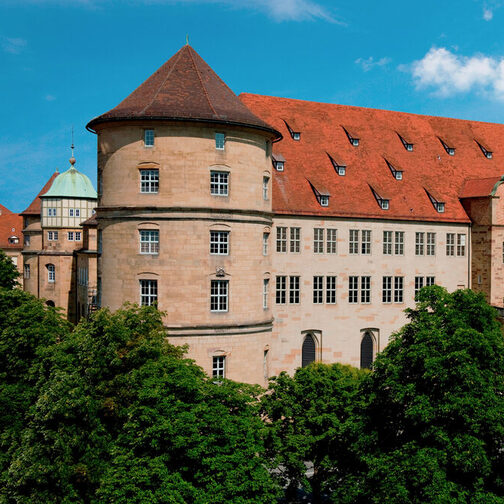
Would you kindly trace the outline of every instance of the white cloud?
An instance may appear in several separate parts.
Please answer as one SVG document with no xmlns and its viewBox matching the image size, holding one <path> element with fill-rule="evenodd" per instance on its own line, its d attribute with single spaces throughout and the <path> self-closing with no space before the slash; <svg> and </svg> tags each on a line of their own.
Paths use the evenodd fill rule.
<svg viewBox="0 0 504 504">
<path fill-rule="evenodd" d="M 252 10 L 265 14 L 269 17 L 278 22 L 285 21 L 291 21 L 322 20 L 333 23 L 345 24 L 335 18 L 330 10 L 314 0 L 128 0 L 127 4 L 132 6 L 137 5 L 152 5 L 186 3 L 200 4 L 205 3 L 222 5 L 237 10 Z M 40 6 L 49 5 L 57 5 L 63 7 L 73 7 L 98 8 L 113 4 L 116 0 L 2 0 L 10 4 L 18 6 L 23 4 Z"/>
<path fill-rule="evenodd" d="M 375 61 L 372 56 L 366 59 L 360 58 L 356 59 L 354 63 L 362 67 L 363 71 L 367 72 L 372 69 L 376 67 L 381 67 L 386 65 L 391 62 L 391 59 L 387 57 L 383 57 Z"/>
<path fill-rule="evenodd" d="M 27 41 L 21 38 L 17 38 L 1 37 L 0 40 L 3 51 L 12 54 L 20 54 L 24 50 L 27 45 Z"/>
<path fill-rule="evenodd" d="M 438 48 L 432 47 L 422 59 L 414 62 L 408 67 L 402 66 L 401 70 L 407 68 L 412 74 L 418 89 L 432 88 L 438 96 L 448 97 L 458 93 L 465 93 L 472 91 L 488 94 L 504 102 L 504 57 L 498 58 L 486 56 L 481 54 L 470 57 L 457 55 L 444 48 Z"/>
<path fill-rule="evenodd" d="M 483 18 L 485 21 L 489 21 L 493 19 L 493 10 L 489 8 L 484 8 L 483 11 Z"/>
</svg>

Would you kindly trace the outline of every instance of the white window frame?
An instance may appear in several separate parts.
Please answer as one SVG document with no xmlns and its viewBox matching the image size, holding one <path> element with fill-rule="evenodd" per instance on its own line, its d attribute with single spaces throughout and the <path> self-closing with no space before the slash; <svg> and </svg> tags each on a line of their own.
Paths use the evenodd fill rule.
<svg viewBox="0 0 504 504">
<path fill-rule="evenodd" d="M 426 255 L 429 256 L 435 256 L 436 252 L 436 233 L 434 232 L 427 232 L 426 235 L 427 235 L 426 244 Z"/>
<path fill-rule="evenodd" d="M 75 231 L 75 241 L 80 241 L 82 240 L 82 236 L 81 232 L 77 231 L 76 233 Z"/>
<path fill-rule="evenodd" d="M 460 233 L 462 234 L 457 234 L 457 248 L 456 253 L 458 257 L 464 257 L 466 254 L 466 234 L 464 233 Z"/>
<path fill-rule="evenodd" d="M 300 276 L 292 275 L 293 276 L 289 276 L 289 303 L 292 304 L 299 304 L 300 302 Z"/>
<path fill-rule="evenodd" d="M 290 252 L 293 253 L 299 253 L 300 251 L 300 240 L 301 228 L 299 227 L 290 227 Z"/>
<path fill-rule="evenodd" d="M 352 255 L 358 255 L 359 253 L 359 230 L 354 229 L 350 229 L 349 232 L 349 254 Z"/>
<path fill-rule="evenodd" d="M 48 283 L 55 283 L 56 276 L 55 271 L 55 265 L 53 264 L 47 264 L 48 278 Z"/>
<path fill-rule="evenodd" d="M 263 177 L 263 200 L 267 201 L 268 199 L 269 201 L 269 193 L 268 195 L 269 189 L 269 185 L 270 177 L 264 176 Z"/>
<path fill-rule="evenodd" d="M 385 230 L 383 232 L 383 254 L 386 255 L 392 255 L 393 251 L 393 231 Z"/>
<path fill-rule="evenodd" d="M 144 147 L 150 148 L 154 147 L 155 140 L 155 136 L 154 129 L 145 129 L 144 132 Z"/>
<path fill-rule="evenodd" d="M 210 291 L 210 311 L 213 313 L 221 313 L 229 311 L 229 280 L 222 280 L 211 280 Z"/>
<path fill-rule="evenodd" d="M 145 194 L 157 194 L 159 191 L 159 169 L 139 169 L 140 175 L 140 193 Z"/>
<path fill-rule="evenodd" d="M 230 233 L 229 231 L 215 230 L 210 230 L 210 255 L 229 255 L 229 243 Z"/>
<path fill-rule="evenodd" d="M 349 277 L 348 298 L 348 302 L 351 304 L 358 304 L 359 296 L 359 276 L 355 276 L 353 275 Z"/>
<path fill-rule="evenodd" d="M 336 254 L 337 252 L 337 229 L 335 228 L 327 228 L 326 233 L 326 252 L 332 254 Z"/>
<path fill-rule="evenodd" d="M 320 254 L 324 253 L 324 228 L 314 228 L 314 245 L 313 250 L 315 254 Z"/>
<path fill-rule="evenodd" d="M 329 275 L 331 276 L 326 276 L 326 303 L 329 304 L 336 304 L 336 292 L 337 280 L 337 276 L 333 276 Z"/>
<path fill-rule="evenodd" d="M 405 235 L 404 231 L 395 231 L 394 234 L 395 243 L 394 244 L 394 251 L 395 255 L 404 255 L 404 235 Z"/>
<path fill-rule="evenodd" d="M 210 195 L 220 197 L 225 197 L 229 196 L 229 172 L 212 170 L 210 173 Z"/>
<path fill-rule="evenodd" d="M 364 255 L 370 255 L 371 253 L 371 230 L 362 230 L 361 233 L 361 254 Z"/>
<path fill-rule="evenodd" d="M 313 279 L 313 303 L 316 304 L 323 304 L 324 294 L 324 277 L 322 276 L 314 276 Z"/>
<path fill-rule="evenodd" d="M 283 275 L 278 275 L 280 276 L 276 276 L 276 289 L 275 298 L 276 304 L 286 304 L 287 298 L 287 276 Z"/>
<path fill-rule="evenodd" d="M 425 233 L 423 232 L 415 232 L 415 255 L 418 256 L 423 256 L 425 253 Z"/>
<path fill-rule="evenodd" d="M 30 275 L 31 273 L 30 269 L 30 265 L 28 264 L 24 264 L 23 273 L 24 279 L 30 279 Z"/>
<path fill-rule="evenodd" d="M 446 256 L 455 256 L 455 238 L 456 234 L 454 233 L 446 233 Z"/>
<path fill-rule="evenodd" d="M 48 241 L 58 241 L 59 235 L 58 231 L 48 231 Z"/>
<path fill-rule="evenodd" d="M 140 229 L 139 232 L 139 253 L 145 255 L 155 255 L 159 253 L 159 230 L 150 230 Z"/>
<path fill-rule="evenodd" d="M 422 276 L 415 276 L 414 295 L 415 299 L 421 289 L 424 287 L 425 283 L 425 278 Z"/>
<path fill-rule="evenodd" d="M 276 251 L 279 253 L 286 253 L 287 251 L 287 227 L 283 226 L 277 226 L 276 229 Z"/>
<path fill-rule="evenodd" d="M 220 132 L 216 132 L 215 135 L 215 146 L 216 150 L 221 150 L 221 151 L 225 150 L 226 137 L 225 133 Z"/>
<path fill-rule="evenodd" d="M 404 277 L 402 276 L 395 276 L 394 279 L 394 303 L 403 303 L 404 301 Z"/>
<path fill-rule="evenodd" d="M 212 359 L 212 377 L 215 378 L 225 378 L 226 372 L 226 356 L 213 356 Z"/>
<path fill-rule="evenodd" d="M 67 240 L 70 241 L 74 241 L 74 232 L 67 232 Z"/>
<path fill-rule="evenodd" d="M 263 309 L 268 309 L 269 289 L 269 279 L 263 279 L 263 294 L 262 292 L 263 300 Z"/>
<path fill-rule="evenodd" d="M 392 302 L 392 276 L 383 276 L 382 279 L 382 303 L 387 304 L 393 303 Z"/>
<path fill-rule="evenodd" d="M 361 276 L 361 285 L 360 300 L 361 304 L 370 304 L 371 302 L 371 276 Z"/>
<path fill-rule="evenodd" d="M 270 233 L 263 232 L 263 245 L 262 250 L 263 256 L 267 256 L 268 254 L 268 247 L 269 237 Z"/>
<path fill-rule="evenodd" d="M 152 306 L 156 304 L 158 299 L 158 281 L 149 279 L 139 279 L 139 284 L 140 306 Z"/>
</svg>

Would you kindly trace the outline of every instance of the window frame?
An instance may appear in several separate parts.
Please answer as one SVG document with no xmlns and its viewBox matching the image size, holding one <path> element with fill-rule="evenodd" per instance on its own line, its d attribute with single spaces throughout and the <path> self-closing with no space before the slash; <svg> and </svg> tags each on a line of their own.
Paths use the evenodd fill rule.
<svg viewBox="0 0 504 504">
<path fill-rule="evenodd" d="M 324 228 L 314 228 L 314 237 L 313 250 L 314 254 L 323 254 L 324 252 Z"/>
<path fill-rule="evenodd" d="M 150 148 L 154 147 L 155 141 L 155 134 L 154 129 L 144 129 L 144 136 L 143 134 L 144 146 L 146 148 Z"/>
<path fill-rule="evenodd" d="M 285 226 L 277 226 L 276 229 L 276 252 L 279 253 L 287 253 L 287 227 Z"/>
<path fill-rule="evenodd" d="M 425 232 L 415 232 L 415 256 L 421 256 L 425 255 Z"/>
<path fill-rule="evenodd" d="M 270 280 L 268 278 L 264 278 L 266 279 L 263 279 L 263 294 L 262 292 L 263 298 L 263 309 L 268 309 L 269 307 L 268 298 L 269 300 L 269 284 Z"/>
<path fill-rule="evenodd" d="M 48 283 L 55 283 L 56 281 L 56 274 L 55 265 L 51 263 L 50 263 L 46 265 L 48 274 Z"/>
<path fill-rule="evenodd" d="M 290 227 L 290 249 L 289 249 L 291 253 L 300 253 L 301 228 L 299 227 Z"/>
<path fill-rule="evenodd" d="M 212 377 L 215 378 L 225 378 L 226 376 L 226 356 L 224 355 L 220 355 L 218 356 L 213 356 L 212 359 Z"/>
<path fill-rule="evenodd" d="M 361 230 L 361 255 L 371 255 L 372 234 L 370 230 Z"/>
<path fill-rule="evenodd" d="M 337 228 L 327 228 L 326 231 L 326 253 L 331 254 L 337 254 Z"/>
<path fill-rule="evenodd" d="M 382 277 L 382 303 L 387 304 L 391 304 L 392 302 L 392 276 L 387 275 Z"/>
<path fill-rule="evenodd" d="M 228 171 L 216 170 L 210 170 L 210 192 L 211 196 L 222 197 L 229 197 L 229 190 L 230 174 Z"/>
<path fill-rule="evenodd" d="M 360 247 L 359 246 L 360 241 L 359 240 L 359 230 L 357 229 L 350 229 L 349 232 L 349 254 L 352 255 L 358 255 Z"/>
<path fill-rule="evenodd" d="M 326 278 L 326 304 L 336 304 L 337 300 L 337 275 L 327 275 Z"/>
<path fill-rule="evenodd" d="M 140 302 L 140 306 L 156 306 L 158 301 L 158 281 L 155 279 L 139 279 L 139 288 Z"/>
<path fill-rule="evenodd" d="M 139 169 L 140 193 L 143 194 L 159 194 L 159 169 L 155 168 L 150 168 L 148 169 Z"/>
<path fill-rule="evenodd" d="M 404 303 L 404 277 L 402 276 L 394 276 L 394 303 L 395 303 L 399 304 Z"/>
<path fill-rule="evenodd" d="M 221 132 L 215 132 L 214 138 L 215 140 L 215 149 L 221 151 L 225 151 L 226 137 L 225 133 Z"/>
<path fill-rule="evenodd" d="M 313 276 L 313 303 L 316 304 L 323 304 L 324 296 L 324 277 L 320 275 L 315 275 L 317 276 Z"/>
<path fill-rule="evenodd" d="M 210 313 L 225 313 L 229 312 L 229 280 L 215 279 L 211 279 L 210 288 Z"/>
<path fill-rule="evenodd" d="M 289 304 L 300 304 L 300 276 L 294 275 L 289 275 Z"/>
<path fill-rule="evenodd" d="M 143 255 L 159 255 L 159 230 L 147 229 L 139 229 L 139 253 Z M 156 236 L 158 240 L 153 240 L 151 236 Z M 143 239 L 147 237 L 149 239 Z"/>
<path fill-rule="evenodd" d="M 286 304 L 287 300 L 287 275 L 276 275 L 276 285 L 275 298 L 276 304 L 280 304 L 282 305 Z"/>
</svg>

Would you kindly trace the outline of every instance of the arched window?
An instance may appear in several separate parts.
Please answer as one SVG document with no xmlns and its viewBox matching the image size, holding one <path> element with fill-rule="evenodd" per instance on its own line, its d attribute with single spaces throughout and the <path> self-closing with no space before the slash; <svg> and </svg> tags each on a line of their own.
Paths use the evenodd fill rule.
<svg viewBox="0 0 504 504">
<path fill-rule="evenodd" d="M 50 283 L 54 283 L 55 281 L 55 266 L 52 264 L 47 264 L 48 278 L 48 282 Z"/>
<path fill-rule="evenodd" d="M 374 344 L 373 339 L 370 333 L 366 332 L 363 337 L 361 342 L 360 365 L 361 369 L 371 369 L 373 361 L 373 356 Z"/>
<path fill-rule="evenodd" d="M 311 363 L 315 361 L 316 350 L 316 346 L 314 338 L 311 334 L 306 334 L 302 347 L 302 367 L 304 367 Z"/>
</svg>

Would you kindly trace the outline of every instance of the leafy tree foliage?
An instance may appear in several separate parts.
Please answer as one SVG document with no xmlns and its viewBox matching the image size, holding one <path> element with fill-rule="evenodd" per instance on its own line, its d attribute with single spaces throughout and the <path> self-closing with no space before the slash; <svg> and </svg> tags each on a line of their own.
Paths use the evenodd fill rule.
<svg viewBox="0 0 504 504">
<path fill-rule="evenodd" d="M 335 502 L 348 503 L 500 503 L 504 502 L 504 345 L 502 329 L 496 319 L 494 310 L 486 304 L 483 297 L 468 290 L 449 293 L 440 287 L 434 286 L 421 290 L 416 309 L 409 310 L 410 322 L 398 332 L 374 364 L 374 370 L 365 381 L 363 388 L 365 403 L 354 422 L 355 458 L 352 472 L 337 489 L 334 496 Z"/>
<path fill-rule="evenodd" d="M 29 410 L 36 402 L 41 384 L 48 376 L 48 357 L 57 341 L 62 338 L 69 329 L 69 325 L 56 310 L 48 308 L 43 302 L 18 289 L 0 288 L 0 502 L 6 485 L 7 470 L 12 460 L 13 454 L 19 446 L 23 429 L 25 425 Z"/>
<path fill-rule="evenodd" d="M 19 273 L 16 267 L 10 258 L 0 249 L 0 287 L 3 288 L 12 289 L 19 284 L 17 280 Z"/>
<path fill-rule="evenodd" d="M 224 380 L 217 382 L 209 379 L 192 361 L 183 358 L 183 350 L 167 343 L 160 313 L 151 307 L 134 307 L 113 313 L 102 309 L 89 321 L 83 322 L 54 347 L 49 377 L 42 386 L 28 425 L 10 466 L 5 502 L 34 503 L 184 503 L 270 503 L 276 501 L 276 487 L 262 461 L 261 421 L 258 412 L 257 388 Z"/>
<path fill-rule="evenodd" d="M 287 488 L 287 501 L 292 502 L 299 486 L 312 493 L 312 503 L 320 502 L 322 494 L 330 493 L 332 483 L 339 480 L 344 472 L 348 455 L 346 439 L 346 424 L 351 415 L 360 382 L 367 372 L 348 366 L 339 365 L 312 364 L 306 367 L 298 369 L 293 378 L 284 372 L 270 381 L 269 391 L 262 399 L 263 413 L 266 420 L 266 437 L 269 457 L 280 485 Z M 312 475 L 307 477 L 307 466 L 313 468 Z"/>
</svg>

